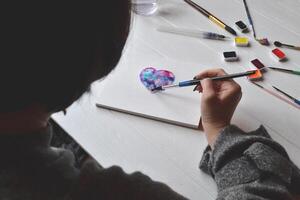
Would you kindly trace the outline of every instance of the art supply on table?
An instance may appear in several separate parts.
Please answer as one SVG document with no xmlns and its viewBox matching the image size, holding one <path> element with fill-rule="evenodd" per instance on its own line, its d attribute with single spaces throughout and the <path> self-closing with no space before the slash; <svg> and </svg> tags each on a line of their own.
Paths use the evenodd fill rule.
<svg viewBox="0 0 300 200">
<path fill-rule="evenodd" d="M 286 56 L 284 52 L 277 48 L 276 48 L 272 50 L 272 54 L 275 59 L 279 61 L 282 61 L 286 60 Z"/>
<path fill-rule="evenodd" d="M 163 26 L 161 26 L 157 28 L 158 31 L 163 32 L 171 33 L 181 35 L 193 37 L 199 38 L 210 39 L 219 40 L 223 40 L 230 37 L 227 37 L 223 35 L 211 32 L 202 31 L 194 29 L 179 28 Z"/>
<path fill-rule="evenodd" d="M 200 6 L 191 0 L 184 0 L 184 1 L 195 9 L 199 11 L 201 13 L 207 17 L 212 21 L 230 33 L 234 35 L 238 35 L 237 34 L 234 29 L 233 29 L 215 16 Z"/>
<path fill-rule="evenodd" d="M 288 44 L 285 44 L 278 41 L 275 41 L 274 44 L 276 47 L 285 47 L 297 50 L 300 50 L 300 46 L 296 46 Z"/>
<path fill-rule="evenodd" d="M 290 99 L 295 103 L 300 106 L 300 100 L 297 99 L 293 97 L 285 92 L 274 86 L 272 86 L 273 88 L 282 94 Z"/>
<path fill-rule="evenodd" d="M 248 5 L 246 1 L 247 0 L 243 0 L 244 5 L 246 12 L 248 20 L 252 29 L 253 35 L 253 36 L 255 39 L 257 41 L 262 45 L 268 46 L 269 44 L 269 42 L 267 38 L 258 39 L 256 35 L 256 34 L 253 21 L 251 16 L 250 13 Z"/>
<path fill-rule="evenodd" d="M 158 91 L 162 91 L 166 89 L 172 88 L 185 87 L 197 85 L 201 83 L 201 80 L 189 80 L 187 81 L 183 81 L 176 84 L 165 85 L 155 88 L 152 90 L 153 92 Z M 251 71 L 243 72 L 241 73 L 229 74 L 221 76 L 214 77 L 210 78 L 211 80 L 216 81 L 220 81 L 225 80 L 242 77 L 246 76 L 250 76 L 256 73 L 258 70 L 255 70 Z"/>
<path fill-rule="evenodd" d="M 241 21 L 238 21 L 235 23 L 238 29 L 243 33 L 247 33 L 249 31 L 247 26 L 244 22 L 240 20 Z"/>
<path fill-rule="evenodd" d="M 258 41 L 261 45 L 268 46 L 270 45 L 269 40 L 267 38 L 257 39 L 257 38 L 254 40 Z"/>
<path fill-rule="evenodd" d="M 234 41 L 235 41 L 235 44 L 236 46 L 245 47 L 249 46 L 249 39 L 245 37 L 236 37 Z"/>
<path fill-rule="evenodd" d="M 250 25 L 251 26 L 254 38 L 256 38 L 256 34 L 253 21 L 251 16 L 250 13 L 246 0 L 243 0 L 244 5 L 246 10 L 247 17 Z"/>
<path fill-rule="evenodd" d="M 151 91 L 154 89 L 163 85 L 168 85 L 172 84 L 175 80 L 175 75 L 171 72 L 167 70 L 156 70 L 156 69 L 152 67 L 149 67 L 142 70 L 139 76 L 141 81 L 145 87 Z"/>
<path fill-rule="evenodd" d="M 270 69 L 283 72 L 289 73 L 293 74 L 300 75 L 300 71 L 285 69 L 281 68 L 269 67 Z"/>
<path fill-rule="evenodd" d="M 249 79 L 247 80 L 253 81 L 257 81 L 262 80 L 263 76 L 263 73 L 262 75 L 261 70 L 256 70 L 255 73 L 247 77 Z"/>
<path fill-rule="evenodd" d="M 293 105 L 292 106 L 297 108 L 300 109 L 300 106 L 299 105 L 294 103 L 290 101 L 285 98 L 284 98 L 274 91 L 259 84 L 255 82 L 251 81 L 249 81 L 253 84 L 265 91 L 269 94 L 279 99 L 279 100 L 283 100 L 282 101 L 289 104 L 289 105 Z"/>
<path fill-rule="evenodd" d="M 235 51 L 231 51 L 229 52 L 223 52 L 223 56 L 225 61 L 230 62 L 237 61 L 238 59 L 238 57 Z"/>
<path fill-rule="evenodd" d="M 255 59 L 250 62 L 256 67 L 256 68 L 260 70 L 264 70 L 266 68 L 264 64 L 258 59 Z"/>
</svg>

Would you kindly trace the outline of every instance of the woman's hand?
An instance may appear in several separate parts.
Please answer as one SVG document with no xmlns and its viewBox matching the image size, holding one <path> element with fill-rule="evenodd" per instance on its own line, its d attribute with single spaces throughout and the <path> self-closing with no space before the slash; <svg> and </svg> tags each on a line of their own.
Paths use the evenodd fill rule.
<svg viewBox="0 0 300 200">
<path fill-rule="evenodd" d="M 222 129 L 229 125 L 234 112 L 242 96 L 241 87 L 234 81 L 232 79 L 224 81 L 213 81 L 208 78 L 212 77 L 224 75 L 227 73 L 222 69 L 214 69 L 208 70 L 202 72 L 195 77 L 197 79 L 202 79 L 201 84 L 195 89 L 202 93 L 201 104 L 201 109 L 202 125 L 204 129 L 207 139 L 209 145 L 213 148 L 214 143 Z"/>
</svg>

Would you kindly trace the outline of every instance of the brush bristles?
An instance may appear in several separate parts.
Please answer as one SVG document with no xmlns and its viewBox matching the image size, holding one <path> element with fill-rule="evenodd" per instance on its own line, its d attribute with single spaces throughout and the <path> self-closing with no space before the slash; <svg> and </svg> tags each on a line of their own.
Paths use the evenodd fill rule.
<svg viewBox="0 0 300 200">
<path fill-rule="evenodd" d="M 151 90 L 151 92 L 155 92 L 162 91 L 163 90 L 162 86 L 158 87 L 157 87 Z"/>
<path fill-rule="evenodd" d="M 275 46 L 279 47 L 283 46 L 281 45 L 283 44 L 277 41 L 275 41 L 274 44 Z"/>
</svg>

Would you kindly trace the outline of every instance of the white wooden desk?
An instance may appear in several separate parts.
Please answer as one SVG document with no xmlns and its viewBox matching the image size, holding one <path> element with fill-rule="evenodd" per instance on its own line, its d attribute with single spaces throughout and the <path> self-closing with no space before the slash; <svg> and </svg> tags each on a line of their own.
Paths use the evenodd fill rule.
<svg viewBox="0 0 300 200">
<path fill-rule="evenodd" d="M 105 83 L 97 83 L 97 88 L 69 108 L 66 116 L 60 113 L 53 115 L 54 119 L 93 156 L 105 167 L 116 165 L 122 166 L 126 172 L 141 171 L 156 180 L 169 184 L 173 189 L 191 199 L 214 199 L 216 195 L 216 188 L 212 179 L 201 172 L 197 167 L 207 143 L 202 132 L 110 111 L 95 108 L 95 96 L 101 87 L 105 87 Z M 191 62 L 212 67 L 222 67 L 229 72 L 245 70 L 250 66 L 249 61 L 255 58 L 260 58 L 267 65 L 289 68 L 300 69 L 300 51 L 282 49 L 288 54 L 289 60 L 284 63 L 278 63 L 271 58 L 269 54 L 272 48 L 262 46 L 252 40 L 250 48 L 236 48 L 232 44 L 192 38 L 166 34 L 158 39 L 154 29 L 157 24 L 194 28 L 228 34 L 210 22 L 205 17 L 198 13 L 181 1 L 175 0 L 160 0 L 159 5 L 159 11 L 155 16 L 147 17 L 136 16 L 133 25 L 134 39 L 129 39 L 128 48 L 138 43 L 145 46 L 145 56 L 136 59 L 148 59 L 156 53 L 155 59 L 170 59 L 174 62 L 187 63 Z M 263 124 L 275 140 L 279 141 L 286 149 L 296 164 L 300 167 L 300 110 L 293 107 L 275 98 L 244 80 L 238 80 L 243 89 L 243 99 L 235 115 L 233 122 L 245 130 L 252 130 Z M 299 21 L 300 0 L 247 0 L 252 13 L 258 37 L 266 36 L 270 39 L 290 43 L 300 43 L 300 30 Z M 197 2 L 233 27 L 235 22 L 239 20 L 247 21 L 242 1 L 237 0 L 213 1 L 197 0 Z M 276 72 L 267 72 L 264 83 L 271 83 L 296 96 L 300 97 L 300 77 Z M 235 50 L 239 53 L 241 60 L 237 63 L 228 64 L 222 61 L 221 54 L 224 50 Z"/>
</svg>

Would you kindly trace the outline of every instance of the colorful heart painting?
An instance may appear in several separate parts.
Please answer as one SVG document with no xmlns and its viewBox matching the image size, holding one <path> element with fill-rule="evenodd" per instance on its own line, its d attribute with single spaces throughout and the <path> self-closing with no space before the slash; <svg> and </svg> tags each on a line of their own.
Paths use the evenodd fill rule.
<svg viewBox="0 0 300 200">
<path fill-rule="evenodd" d="M 152 67 L 148 67 L 148 68 L 143 69 L 140 74 L 140 79 L 143 84 L 147 89 L 151 90 L 157 87 L 158 87 L 171 84 L 175 81 L 175 76 L 172 72 L 165 70 L 156 70 L 156 69 Z"/>
</svg>

